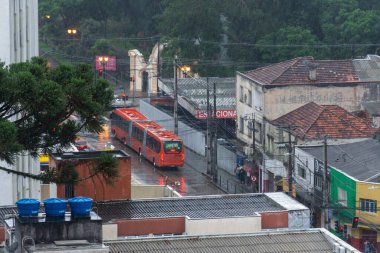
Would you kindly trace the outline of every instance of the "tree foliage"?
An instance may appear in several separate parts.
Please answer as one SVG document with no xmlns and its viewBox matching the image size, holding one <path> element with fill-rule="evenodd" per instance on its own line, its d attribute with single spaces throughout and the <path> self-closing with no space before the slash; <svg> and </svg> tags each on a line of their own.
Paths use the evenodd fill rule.
<svg viewBox="0 0 380 253">
<path fill-rule="evenodd" d="M 238 0 L 153 0 L 108 0 L 106 5 L 103 1 L 81 0 L 41 0 L 40 13 L 54 13 L 57 19 L 44 23 L 41 34 L 53 40 L 56 47 L 70 50 L 65 46 L 64 33 L 57 35 L 57 30 L 69 25 L 77 25 L 81 30 L 80 42 L 81 50 L 76 50 L 87 56 L 99 51 L 114 52 L 122 57 L 126 57 L 126 51 L 134 47 L 145 53 L 149 53 L 159 38 L 167 44 L 163 61 L 167 68 L 168 74 L 172 73 L 172 58 L 177 53 L 184 64 L 191 64 L 196 71 L 206 76 L 231 74 L 235 70 L 251 69 L 256 67 L 306 54 L 322 59 L 333 59 L 357 57 L 363 56 L 367 53 L 375 53 L 376 48 L 380 47 L 379 38 L 380 2 L 375 0 Z M 99 39 L 109 40 L 111 47 L 99 47 Z M 308 46 L 290 48 L 291 44 L 302 44 Z M 125 38 L 123 44 L 119 38 Z M 93 48 L 102 48 L 97 51 Z"/>
<path fill-rule="evenodd" d="M 95 81 L 93 72 L 90 66 L 84 64 L 72 65 L 62 65 L 53 69 L 49 68 L 45 59 L 41 58 L 32 58 L 30 62 L 13 64 L 8 67 L 2 66 L 0 72 L 0 157 L 9 163 L 13 163 L 13 158 L 18 151 L 23 150 L 29 151 L 32 155 L 36 155 L 40 152 L 50 153 L 57 147 L 65 147 L 74 142 L 77 134 L 82 128 L 90 132 L 98 133 L 102 131 L 103 115 L 110 105 L 113 93 L 108 82 L 102 79 Z M 69 119 L 74 113 L 81 121 L 76 121 Z"/>
</svg>

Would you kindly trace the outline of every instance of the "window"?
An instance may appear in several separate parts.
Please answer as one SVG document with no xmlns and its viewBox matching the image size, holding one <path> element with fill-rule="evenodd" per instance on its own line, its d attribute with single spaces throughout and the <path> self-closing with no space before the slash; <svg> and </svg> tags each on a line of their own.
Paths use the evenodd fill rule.
<svg viewBox="0 0 380 253">
<path fill-rule="evenodd" d="M 344 190 L 338 187 L 338 203 L 344 206 L 347 206 L 347 192 Z"/>
<path fill-rule="evenodd" d="M 255 136 L 256 142 L 261 143 L 262 141 L 262 137 L 261 139 L 262 133 L 262 124 L 255 121 L 255 132 L 256 130 Z"/>
<path fill-rule="evenodd" d="M 321 176 L 317 175 L 315 175 L 314 178 L 314 184 L 315 188 L 319 189 L 317 190 L 322 190 L 322 186 L 323 180 Z"/>
<path fill-rule="evenodd" d="M 244 118 L 242 117 L 240 117 L 240 133 L 244 133 Z"/>
<path fill-rule="evenodd" d="M 253 126 L 251 119 L 250 121 L 249 119 L 247 127 L 248 129 L 248 137 L 252 138 L 252 134 Z"/>
<path fill-rule="evenodd" d="M 268 151 L 267 149 L 267 151 L 272 154 L 274 153 L 274 138 L 272 136 L 268 135 L 267 136 L 268 143 L 267 146 Z"/>
<path fill-rule="evenodd" d="M 297 163 L 298 171 L 298 176 L 304 179 L 306 179 L 306 171 L 304 167 L 302 165 L 298 164 Z"/>
<path fill-rule="evenodd" d="M 160 151 L 160 146 L 161 146 L 159 141 L 152 137 L 148 135 L 146 141 L 146 143 L 147 147 L 156 153 L 159 153 Z"/>
<path fill-rule="evenodd" d="M 249 106 L 252 106 L 252 93 L 249 89 L 248 94 L 248 102 L 247 102 Z"/>
<path fill-rule="evenodd" d="M 243 86 L 240 86 L 240 102 L 243 102 L 243 94 L 244 96 L 243 92 L 244 94 L 243 90 L 244 92 L 243 87 Z"/>
<path fill-rule="evenodd" d="M 261 111 L 262 109 L 262 92 L 260 91 L 254 90 L 254 105 L 256 110 Z"/>
<path fill-rule="evenodd" d="M 377 211 L 377 202 L 376 200 L 364 199 L 360 199 L 360 210 L 362 211 L 376 213 Z"/>
</svg>

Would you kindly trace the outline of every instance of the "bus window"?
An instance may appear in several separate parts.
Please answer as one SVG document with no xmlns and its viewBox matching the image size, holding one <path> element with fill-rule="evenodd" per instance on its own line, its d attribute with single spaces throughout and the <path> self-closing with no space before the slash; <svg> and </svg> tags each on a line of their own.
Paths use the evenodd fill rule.
<svg viewBox="0 0 380 253">
<path fill-rule="evenodd" d="M 179 141 L 166 141 L 164 144 L 164 152 L 167 153 L 180 153 L 182 150 L 182 143 Z"/>
</svg>

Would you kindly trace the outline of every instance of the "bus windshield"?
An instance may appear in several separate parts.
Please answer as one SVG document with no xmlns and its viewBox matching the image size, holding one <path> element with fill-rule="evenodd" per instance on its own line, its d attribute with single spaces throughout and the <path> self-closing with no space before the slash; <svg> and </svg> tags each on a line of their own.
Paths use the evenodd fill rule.
<svg viewBox="0 0 380 253">
<path fill-rule="evenodd" d="M 164 144 L 164 152 L 167 153 L 180 153 L 182 150 L 182 142 L 178 141 L 166 141 Z"/>
</svg>

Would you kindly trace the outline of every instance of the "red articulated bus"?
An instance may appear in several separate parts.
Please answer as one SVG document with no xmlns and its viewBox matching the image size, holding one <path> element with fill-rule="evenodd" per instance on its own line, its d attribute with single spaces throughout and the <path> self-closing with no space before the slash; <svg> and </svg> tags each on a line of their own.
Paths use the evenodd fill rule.
<svg viewBox="0 0 380 253">
<path fill-rule="evenodd" d="M 134 108 L 120 108 L 112 111 L 111 116 L 111 130 L 113 135 L 127 145 L 143 156 L 154 164 L 154 166 L 161 167 L 182 167 L 184 164 L 184 149 L 182 139 L 169 130 L 164 129 L 157 123 L 146 118 L 144 115 Z"/>
</svg>

